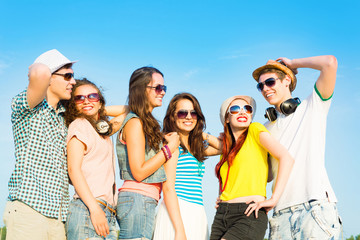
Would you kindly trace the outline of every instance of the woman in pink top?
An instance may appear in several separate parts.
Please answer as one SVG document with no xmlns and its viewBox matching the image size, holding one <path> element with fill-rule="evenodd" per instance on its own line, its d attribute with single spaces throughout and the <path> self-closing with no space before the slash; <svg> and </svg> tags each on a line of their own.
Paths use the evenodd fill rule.
<svg viewBox="0 0 360 240">
<path fill-rule="evenodd" d="M 118 130 L 123 120 L 125 111 L 125 107 L 117 107 L 119 116 L 114 118 L 109 122 L 105 109 L 105 100 L 99 88 L 93 83 L 86 79 L 78 80 L 72 91 L 71 98 L 66 108 L 65 120 L 68 127 L 67 148 L 68 174 L 76 192 L 73 199 L 70 204 L 66 225 L 65 224 L 67 239 L 117 239 L 116 216 L 116 208 L 117 194 L 115 190 L 115 174 L 113 150 L 112 140 L 108 137 Z M 111 107 L 107 112 L 116 116 Z"/>
</svg>

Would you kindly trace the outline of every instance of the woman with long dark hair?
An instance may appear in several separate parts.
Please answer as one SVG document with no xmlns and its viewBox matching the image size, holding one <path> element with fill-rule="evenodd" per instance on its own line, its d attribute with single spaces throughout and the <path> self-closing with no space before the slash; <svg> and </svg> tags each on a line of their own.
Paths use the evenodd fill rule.
<svg viewBox="0 0 360 240">
<path fill-rule="evenodd" d="M 220 110 L 220 117 L 221 121 L 224 126 L 224 132 L 222 154 L 220 161 L 216 166 L 215 172 L 220 184 L 220 200 L 212 227 L 210 240 L 215 240 L 225 239 L 227 240 L 236 239 L 263 240 L 268 223 L 267 212 L 275 206 L 280 196 L 284 189 L 292 167 L 294 160 L 288 152 L 275 138 L 271 136 L 266 128 L 261 124 L 256 122 L 252 123 L 256 108 L 256 104 L 254 99 L 248 96 L 234 96 L 224 101 Z M 273 193 L 270 199 L 266 199 L 266 187 L 269 169 L 268 164 L 268 154 L 274 156 L 279 162 L 279 172 Z"/>
<path fill-rule="evenodd" d="M 204 240 L 208 239 L 208 225 L 202 197 L 202 180 L 205 170 L 204 160 L 210 155 L 220 154 L 220 141 L 216 138 L 203 132 L 205 129 L 205 119 L 198 101 L 191 93 L 180 93 L 175 95 L 169 103 L 163 123 L 163 133 L 167 133 L 176 131 L 180 137 L 180 145 L 170 161 L 165 164 L 165 168 L 167 179 L 163 184 L 163 190 L 164 200 L 160 206 L 157 216 L 154 236 L 153 240 L 169 240 L 173 239 Z M 204 140 L 209 142 L 209 146 L 204 145 Z"/>
<path fill-rule="evenodd" d="M 120 229 L 119 239 L 152 239 L 155 219 L 155 211 L 160 195 L 162 184 L 166 179 L 165 170 L 163 164 L 169 160 L 179 145 L 179 137 L 176 132 L 170 133 L 164 136 L 161 132 L 159 123 L 152 114 L 154 108 L 162 106 L 162 100 L 166 91 L 163 75 L 158 69 L 151 67 L 143 67 L 134 71 L 130 78 L 128 103 L 130 112 L 126 117 L 120 129 L 116 146 L 118 157 L 120 172 L 120 177 L 125 181 L 119 191 L 119 198 L 117 208 L 117 219 L 119 223 Z M 162 144 L 165 137 L 166 144 Z"/>
<path fill-rule="evenodd" d="M 68 127 L 67 146 L 67 152 L 68 172 L 71 182 L 75 189 L 74 199 L 70 203 L 66 225 L 66 231 L 67 239 L 86 239 L 90 238 L 95 239 L 117 239 L 116 219 L 115 217 L 116 209 L 117 194 L 115 190 L 115 176 L 113 148 L 112 142 L 109 136 L 113 134 L 119 127 L 113 125 L 113 122 L 122 122 L 125 116 L 120 114 L 116 117 L 109 121 L 105 107 L 105 99 L 97 86 L 87 79 L 77 80 L 72 90 L 71 98 L 66 106 L 65 120 Z M 117 107 L 121 111 L 125 112 L 125 107 Z"/>
</svg>

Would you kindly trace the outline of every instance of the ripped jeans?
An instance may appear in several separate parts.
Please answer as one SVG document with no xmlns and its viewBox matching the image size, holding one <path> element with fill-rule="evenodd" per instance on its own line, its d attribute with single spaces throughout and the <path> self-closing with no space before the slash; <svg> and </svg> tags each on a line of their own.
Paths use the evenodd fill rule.
<svg viewBox="0 0 360 240">
<path fill-rule="evenodd" d="M 298 240 L 306 239 L 339 240 L 342 232 L 342 223 L 335 203 L 331 203 L 326 200 L 316 200 L 293 206 L 274 212 L 273 217 L 269 219 L 270 227 L 269 240 L 291 239 Z"/>
</svg>

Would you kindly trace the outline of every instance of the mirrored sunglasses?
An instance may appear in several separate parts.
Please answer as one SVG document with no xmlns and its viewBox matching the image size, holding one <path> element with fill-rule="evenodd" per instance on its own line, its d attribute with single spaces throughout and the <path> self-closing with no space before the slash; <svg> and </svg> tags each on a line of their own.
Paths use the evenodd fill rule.
<svg viewBox="0 0 360 240">
<path fill-rule="evenodd" d="M 253 112 L 253 107 L 250 105 L 238 106 L 240 105 L 233 105 L 229 108 L 228 112 L 232 115 L 236 115 L 240 113 L 241 111 L 241 109 L 243 109 L 245 113 L 250 114 L 254 113 Z"/>
</svg>

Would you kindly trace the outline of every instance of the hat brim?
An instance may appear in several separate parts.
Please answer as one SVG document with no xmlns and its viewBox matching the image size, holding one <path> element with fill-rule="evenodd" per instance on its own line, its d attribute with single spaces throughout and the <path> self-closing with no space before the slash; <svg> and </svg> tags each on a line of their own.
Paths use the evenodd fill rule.
<svg viewBox="0 0 360 240">
<path fill-rule="evenodd" d="M 296 77 L 294 73 L 291 69 L 280 63 L 272 60 L 269 60 L 266 65 L 260 67 L 255 70 L 254 70 L 252 75 L 254 79 L 258 82 L 261 74 L 263 70 L 268 69 L 277 69 L 283 72 L 291 78 L 291 85 L 290 90 L 291 92 L 295 89 L 297 81 Z"/>
<path fill-rule="evenodd" d="M 73 64 L 79 61 L 77 59 L 76 61 L 72 61 L 64 63 L 60 65 L 53 69 L 51 69 L 51 73 L 54 73 L 64 66 L 68 64 Z"/>
</svg>

